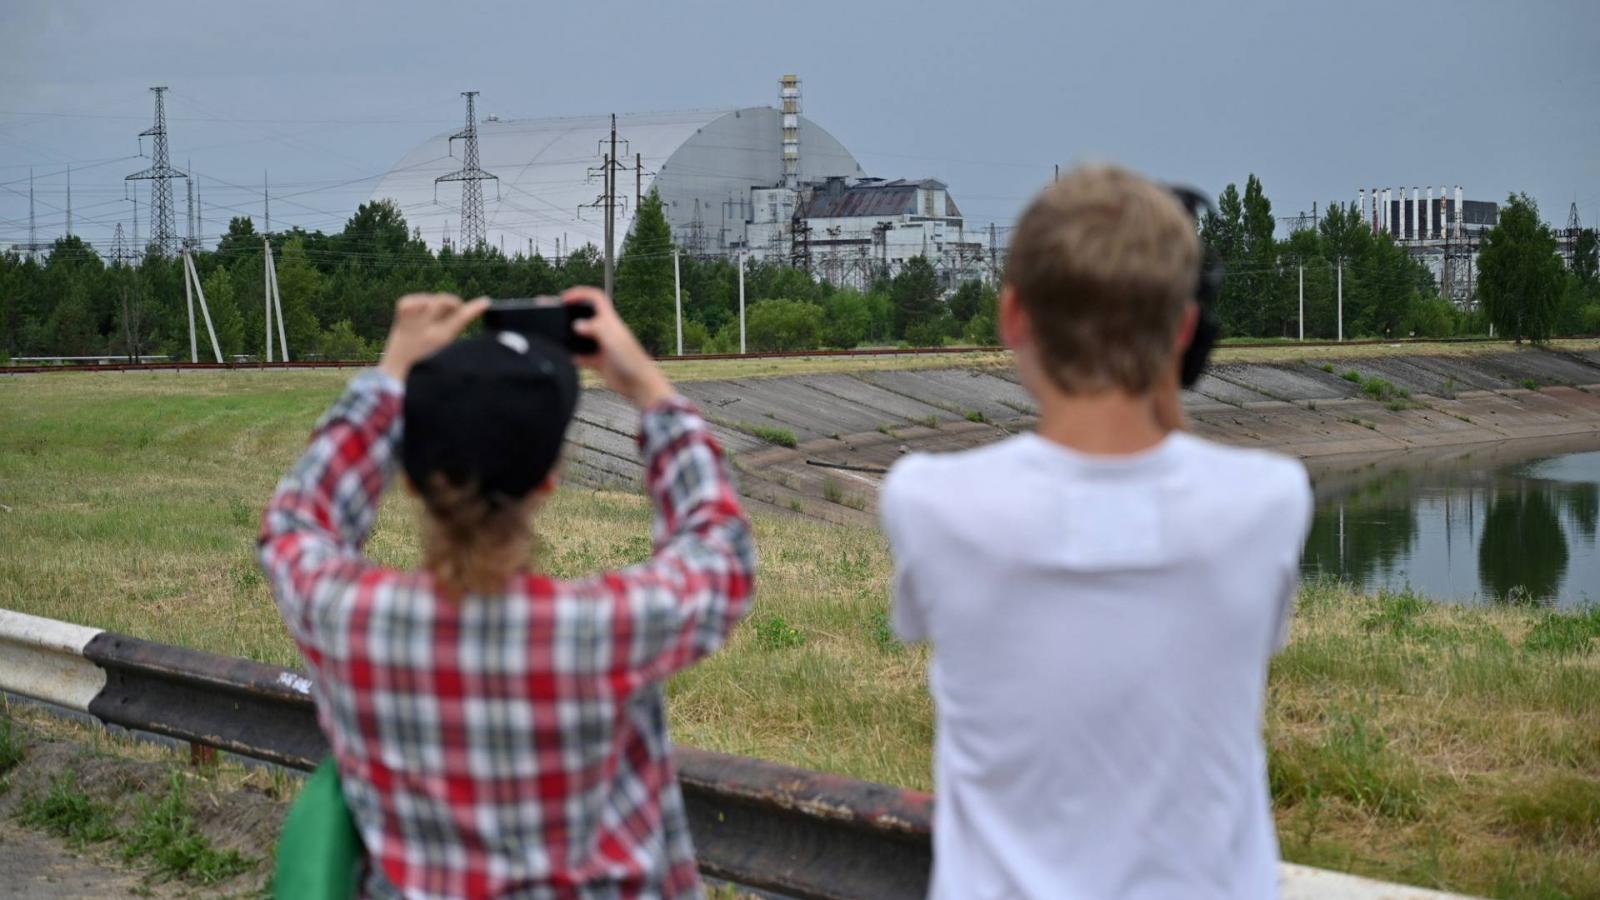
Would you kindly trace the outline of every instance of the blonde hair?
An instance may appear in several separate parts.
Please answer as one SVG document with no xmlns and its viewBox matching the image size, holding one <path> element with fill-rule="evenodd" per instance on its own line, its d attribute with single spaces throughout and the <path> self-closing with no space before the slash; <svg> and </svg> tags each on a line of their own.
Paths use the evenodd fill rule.
<svg viewBox="0 0 1600 900">
<path fill-rule="evenodd" d="M 494 504 L 474 487 L 456 485 L 436 471 L 419 490 L 425 509 L 423 517 L 423 567 L 434 575 L 447 599 L 457 600 L 468 594 L 497 594 L 505 592 L 508 579 L 527 561 L 531 542 L 529 515 L 523 499 Z"/>
<path fill-rule="evenodd" d="M 1200 247 L 1194 222 L 1171 192 L 1130 171 L 1115 166 L 1087 166 L 1076 169 L 1040 193 L 1023 213 L 1010 246 L 1004 277 L 1029 317 L 1045 374 L 1061 389 L 1074 394 L 1118 388 L 1131 393 L 1147 392 L 1174 363 L 1174 342 L 1197 285 Z"/>
</svg>

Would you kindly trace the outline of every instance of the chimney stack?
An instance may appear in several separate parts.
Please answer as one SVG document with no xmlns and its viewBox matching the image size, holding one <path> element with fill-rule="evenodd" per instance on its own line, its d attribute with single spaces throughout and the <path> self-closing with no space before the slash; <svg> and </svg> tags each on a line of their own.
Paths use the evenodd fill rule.
<svg viewBox="0 0 1600 900">
<path fill-rule="evenodd" d="M 782 123 L 782 146 L 784 173 L 784 186 L 790 190 L 799 190 L 799 141 L 800 81 L 795 74 L 786 74 L 780 80 L 780 108 Z"/>
</svg>

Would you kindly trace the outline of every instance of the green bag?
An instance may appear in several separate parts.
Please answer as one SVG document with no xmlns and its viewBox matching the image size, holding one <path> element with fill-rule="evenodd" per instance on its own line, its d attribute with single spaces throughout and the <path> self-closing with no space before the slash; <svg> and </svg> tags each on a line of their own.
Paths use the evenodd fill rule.
<svg viewBox="0 0 1600 900">
<path fill-rule="evenodd" d="M 361 873 L 364 849 L 342 792 L 340 778 L 334 760 L 330 757 L 319 765 L 302 789 L 284 822 L 277 848 L 274 896 L 280 900 L 347 900 L 357 895 L 357 881 Z"/>
</svg>

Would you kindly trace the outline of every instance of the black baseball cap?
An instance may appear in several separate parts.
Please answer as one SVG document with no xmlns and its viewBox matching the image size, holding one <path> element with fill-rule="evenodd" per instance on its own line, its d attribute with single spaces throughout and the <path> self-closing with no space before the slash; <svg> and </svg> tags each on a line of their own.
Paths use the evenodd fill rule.
<svg viewBox="0 0 1600 900">
<path fill-rule="evenodd" d="M 493 332 L 455 342 L 414 365 L 406 379 L 400 459 L 409 478 L 423 493 L 437 472 L 454 485 L 474 488 L 493 505 L 520 501 L 554 469 L 577 402 L 578 375 L 571 357 L 564 349 L 539 337 L 510 332 Z"/>
</svg>

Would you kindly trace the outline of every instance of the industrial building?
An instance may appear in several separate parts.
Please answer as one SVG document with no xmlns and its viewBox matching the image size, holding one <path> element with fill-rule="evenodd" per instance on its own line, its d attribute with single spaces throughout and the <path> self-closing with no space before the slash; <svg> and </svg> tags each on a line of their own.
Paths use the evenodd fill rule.
<svg viewBox="0 0 1600 900">
<path fill-rule="evenodd" d="M 1497 224 L 1499 206 L 1495 202 L 1466 200 L 1461 185 L 1455 186 L 1453 195 L 1441 184 L 1436 198 L 1433 188 L 1411 187 L 1409 199 L 1405 187 L 1361 189 L 1358 193 L 1357 209 L 1374 234 L 1387 234 L 1432 272 L 1441 294 L 1466 307 L 1476 304 L 1477 256 L 1484 234 Z"/>
<path fill-rule="evenodd" d="M 461 246 L 464 190 L 482 191 L 482 241 L 505 252 L 560 257 L 587 244 L 604 247 L 606 168 L 615 171 L 615 242 L 619 252 L 643 195 L 657 190 L 676 244 L 691 255 L 792 263 L 839 284 L 865 284 L 880 271 L 895 272 L 911 257 L 926 255 L 951 286 L 964 277 L 986 276 L 992 269 L 984 236 L 968 230 L 945 184 L 933 179 L 887 181 L 868 177 L 855 157 L 827 130 L 800 115 L 800 79 L 787 75 L 780 81 L 779 106 L 511 121 L 490 114 L 469 125 L 476 167 L 453 156 L 463 132 L 438 133 L 411 150 L 375 185 L 371 199 L 392 199 L 430 247 Z M 461 187 L 447 182 L 469 169 L 482 173 Z M 615 121 L 615 158 L 609 160 Z"/>
</svg>

